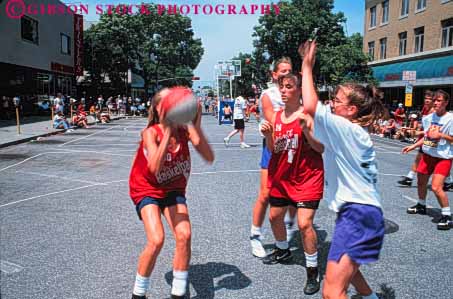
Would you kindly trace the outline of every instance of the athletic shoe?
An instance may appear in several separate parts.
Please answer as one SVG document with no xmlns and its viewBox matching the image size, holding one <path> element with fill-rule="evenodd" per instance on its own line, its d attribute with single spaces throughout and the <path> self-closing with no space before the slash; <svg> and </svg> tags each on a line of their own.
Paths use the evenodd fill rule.
<svg viewBox="0 0 453 299">
<path fill-rule="evenodd" d="M 246 142 L 241 142 L 240 145 L 241 148 L 250 148 L 251 146 L 245 143 Z"/>
<path fill-rule="evenodd" d="M 186 295 L 181 296 L 175 295 L 172 294 L 170 298 L 173 299 L 185 299 L 186 297 Z"/>
<path fill-rule="evenodd" d="M 252 254 L 256 257 L 260 258 L 264 258 L 266 256 L 266 252 L 262 244 L 261 240 L 260 235 L 252 235 L 254 236 L 250 236 L 250 241 L 252 249 Z"/>
<path fill-rule="evenodd" d="M 413 206 L 408 208 L 407 211 L 408 214 L 417 214 L 426 215 L 426 205 L 423 205 L 419 203 L 417 203 L 417 204 Z"/>
<path fill-rule="evenodd" d="M 229 145 L 229 141 L 230 141 L 228 137 L 226 137 L 222 140 L 224 140 L 224 143 L 227 148 Z"/>
<path fill-rule="evenodd" d="M 286 230 L 287 236 L 287 242 L 289 243 L 293 239 L 295 235 L 298 230 L 298 227 L 293 223 L 285 223 Z"/>
<path fill-rule="evenodd" d="M 312 295 L 318 292 L 320 288 L 320 284 L 318 276 L 318 268 L 316 267 L 308 267 L 306 268 L 307 274 L 307 278 L 306 283 L 304 287 L 304 294 L 308 295 Z"/>
<path fill-rule="evenodd" d="M 283 263 L 290 260 L 291 258 L 291 252 L 288 247 L 288 249 L 282 249 L 275 247 L 271 253 L 265 257 L 263 259 L 263 263 L 266 264 L 272 264 Z"/>
<path fill-rule="evenodd" d="M 407 177 L 403 177 L 399 182 L 398 180 L 398 184 L 406 186 L 411 186 L 412 184 L 413 179 L 411 179 Z"/>
<path fill-rule="evenodd" d="M 443 191 L 451 191 L 449 190 L 453 189 L 453 183 L 444 183 L 443 187 Z"/>
<path fill-rule="evenodd" d="M 437 225 L 437 229 L 440 230 L 448 230 L 451 228 L 453 228 L 453 225 L 452 216 L 442 215 L 441 219 L 440 220 Z"/>
<path fill-rule="evenodd" d="M 145 296 L 141 296 L 133 294 L 132 295 L 132 299 L 147 299 L 147 297 Z"/>
</svg>

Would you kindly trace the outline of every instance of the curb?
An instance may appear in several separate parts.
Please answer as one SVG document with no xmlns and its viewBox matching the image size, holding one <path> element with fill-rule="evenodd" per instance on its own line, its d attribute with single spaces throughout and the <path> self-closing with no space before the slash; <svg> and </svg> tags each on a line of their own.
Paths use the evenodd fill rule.
<svg viewBox="0 0 453 299">
<path fill-rule="evenodd" d="M 60 130 L 42 134 L 29 137 L 1 144 L 0 143 L 0 148 L 3 148 L 11 146 L 20 144 L 25 143 L 38 138 L 41 137 L 47 137 L 55 135 L 66 132 L 66 130 L 64 129 L 60 129 Z M 111 120 L 114 121 L 125 118 L 126 117 L 119 117 L 117 118 Z"/>
</svg>

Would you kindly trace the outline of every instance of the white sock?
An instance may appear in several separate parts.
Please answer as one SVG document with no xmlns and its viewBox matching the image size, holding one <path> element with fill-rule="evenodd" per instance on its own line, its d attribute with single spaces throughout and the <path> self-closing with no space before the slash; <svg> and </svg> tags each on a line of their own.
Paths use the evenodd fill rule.
<svg viewBox="0 0 453 299">
<path fill-rule="evenodd" d="M 276 243 L 275 243 L 277 248 L 282 249 L 284 250 L 289 248 L 289 245 L 287 241 L 286 240 L 284 241 L 276 241 Z"/>
<path fill-rule="evenodd" d="M 451 211 L 450 207 L 444 207 L 446 208 L 441 208 L 441 213 L 442 215 L 451 216 Z"/>
<path fill-rule="evenodd" d="M 420 204 L 426 206 L 426 199 L 419 199 L 418 202 Z"/>
<path fill-rule="evenodd" d="M 413 180 L 416 176 L 416 173 L 411 170 L 411 172 L 410 170 L 406 177 Z"/>
<path fill-rule="evenodd" d="M 379 296 L 378 298 L 375 292 L 372 292 L 370 295 L 366 296 L 362 296 L 363 299 L 379 299 Z"/>
<path fill-rule="evenodd" d="M 313 255 L 312 253 L 311 255 L 305 252 L 304 253 L 306 261 L 306 266 L 309 267 L 317 267 L 318 265 L 318 261 L 317 263 L 318 258 L 318 254 L 316 251 Z"/>
<path fill-rule="evenodd" d="M 137 272 L 136 277 L 133 293 L 134 294 L 138 296 L 145 296 L 147 291 L 149 287 L 150 281 L 150 277 L 144 277 L 140 275 Z"/>
<path fill-rule="evenodd" d="M 293 225 L 295 220 L 295 217 L 291 217 L 289 213 L 287 212 L 285 215 L 284 221 L 286 225 L 287 224 Z"/>
<path fill-rule="evenodd" d="M 261 227 L 254 226 L 252 223 L 251 230 L 251 236 L 256 235 L 257 235 L 261 236 L 262 234 Z"/>
<path fill-rule="evenodd" d="M 185 295 L 187 286 L 188 276 L 188 271 L 181 271 L 173 270 L 173 277 L 172 288 L 171 293 L 172 295 L 181 296 Z"/>
</svg>

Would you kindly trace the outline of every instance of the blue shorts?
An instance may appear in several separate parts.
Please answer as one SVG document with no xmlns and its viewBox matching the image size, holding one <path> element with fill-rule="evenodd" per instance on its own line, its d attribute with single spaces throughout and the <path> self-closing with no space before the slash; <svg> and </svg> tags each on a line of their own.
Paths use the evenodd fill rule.
<svg viewBox="0 0 453 299">
<path fill-rule="evenodd" d="M 262 155 L 261 159 L 260 164 L 261 169 L 268 169 L 269 164 L 271 157 L 271 151 L 267 148 L 266 143 L 266 139 L 263 139 L 263 144 Z"/>
<path fill-rule="evenodd" d="M 341 207 L 341 209 L 336 220 L 336 224 L 328 257 L 328 260 L 338 262 L 345 253 L 356 263 L 360 265 L 375 262 L 379 259 L 379 254 L 383 244 L 384 236 L 384 220 L 382 210 L 375 206 L 353 203 L 347 203 Z"/>
<path fill-rule="evenodd" d="M 175 192 L 169 192 L 165 198 L 160 198 L 144 197 L 136 206 L 136 211 L 140 220 L 142 220 L 141 215 L 141 209 L 147 205 L 153 204 L 158 206 L 162 210 L 166 207 L 172 206 L 178 204 L 186 204 L 186 198 L 183 194 Z"/>
</svg>

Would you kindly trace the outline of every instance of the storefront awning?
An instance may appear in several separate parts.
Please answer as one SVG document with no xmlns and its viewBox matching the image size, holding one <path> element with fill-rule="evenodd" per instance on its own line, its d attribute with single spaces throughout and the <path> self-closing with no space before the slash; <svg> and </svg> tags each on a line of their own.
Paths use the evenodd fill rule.
<svg viewBox="0 0 453 299">
<path fill-rule="evenodd" d="M 402 80 L 403 71 L 416 71 L 416 81 L 413 85 L 430 85 L 449 84 L 453 84 L 453 56 L 449 54 L 449 56 L 430 58 L 420 60 L 408 61 L 372 67 L 374 76 L 380 83 L 381 87 L 390 87 L 403 86 L 407 83 Z"/>
</svg>

